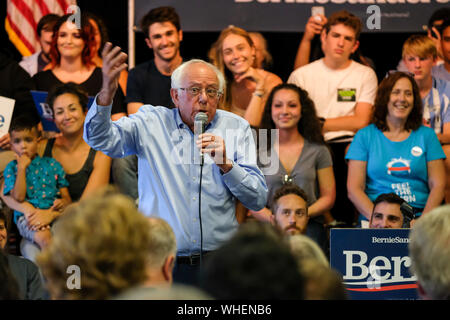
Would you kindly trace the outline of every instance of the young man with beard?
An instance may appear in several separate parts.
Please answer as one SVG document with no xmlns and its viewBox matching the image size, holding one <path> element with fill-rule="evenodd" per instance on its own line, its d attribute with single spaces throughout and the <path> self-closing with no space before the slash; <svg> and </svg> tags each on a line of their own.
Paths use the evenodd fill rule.
<svg viewBox="0 0 450 320">
<path fill-rule="evenodd" d="M 307 195 L 301 188 L 294 184 L 285 184 L 275 192 L 273 200 L 273 215 L 272 217 L 274 225 L 279 228 L 283 232 L 289 235 L 305 234 L 309 219 L 307 201 Z"/>
<path fill-rule="evenodd" d="M 141 21 L 141 28 L 146 37 L 145 41 L 148 47 L 153 50 L 154 58 L 151 60 L 137 66 L 129 72 L 126 98 L 128 113 L 133 115 L 143 104 L 150 104 L 154 106 L 159 106 L 174 107 L 170 95 L 171 82 L 170 77 L 173 71 L 181 64 L 183 60 L 180 54 L 180 45 L 183 35 L 181 30 L 179 17 L 174 8 L 169 6 L 155 8 L 151 10 L 145 15 Z"/>
</svg>

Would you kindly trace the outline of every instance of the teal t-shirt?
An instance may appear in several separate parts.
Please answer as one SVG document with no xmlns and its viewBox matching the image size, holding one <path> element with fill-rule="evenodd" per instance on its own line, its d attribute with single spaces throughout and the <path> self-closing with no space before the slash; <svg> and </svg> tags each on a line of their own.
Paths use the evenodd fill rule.
<svg viewBox="0 0 450 320">
<path fill-rule="evenodd" d="M 56 198 L 60 197 L 60 189 L 69 185 L 64 170 L 59 162 L 52 158 L 35 156 L 26 170 L 26 183 L 27 185 L 25 201 L 31 203 L 35 208 L 44 209 L 50 208 Z M 7 166 L 4 171 L 4 195 L 8 195 L 14 187 L 17 174 L 17 161 L 13 159 Z M 17 220 L 23 213 L 15 211 L 14 214 L 14 220 L 16 223 Z"/>
<path fill-rule="evenodd" d="M 429 190 L 428 183 L 427 162 L 439 159 L 445 159 L 445 155 L 434 131 L 430 128 L 423 126 L 412 132 L 407 139 L 400 142 L 394 142 L 388 139 L 375 125 L 371 124 L 357 132 L 350 146 L 346 156 L 346 160 L 357 160 L 367 162 L 366 183 L 365 192 L 369 198 L 373 202 L 380 194 L 394 192 L 414 207 L 424 208 L 428 198 Z"/>
</svg>

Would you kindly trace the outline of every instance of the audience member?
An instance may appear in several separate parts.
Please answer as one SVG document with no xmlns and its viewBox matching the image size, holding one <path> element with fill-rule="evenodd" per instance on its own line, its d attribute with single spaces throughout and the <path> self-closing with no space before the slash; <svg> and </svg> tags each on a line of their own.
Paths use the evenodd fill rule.
<svg viewBox="0 0 450 320">
<path fill-rule="evenodd" d="M 419 89 L 413 77 L 405 73 L 397 72 L 390 75 L 382 81 L 377 92 L 375 103 L 375 109 L 370 125 L 358 131 L 349 149 L 346 157 L 349 161 L 348 180 L 348 195 L 360 214 L 360 220 L 369 220 L 374 207 L 373 202 L 380 194 L 393 192 L 397 194 L 414 207 L 415 216 L 419 217 L 422 213 L 426 213 L 441 203 L 444 197 L 445 180 L 444 153 L 437 137 L 433 130 L 422 125 L 422 106 Z"/>
<path fill-rule="evenodd" d="M 106 26 L 103 20 L 98 16 L 89 12 L 85 12 L 86 16 L 91 25 L 92 25 L 95 44 L 93 51 L 95 53 L 93 57 L 93 61 L 97 67 L 102 67 L 103 63 L 101 56 L 101 53 L 105 44 L 105 43 L 109 41 L 108 31 Z M 126 94 L 126 90 L 128 74 L 128 70 L 123 70 L 120 75 L 119 80 L 119 84 L 124 94 Z"/>
<path fill-rule="evenodd" d="M 410 234 L 409 251 L 411 259 L 411 268 L 413 272 L 417 277 L 418 291 L 420 295 L 423 299 L 443 300 L 449 300 L 450 296 L 450 266 L 448 262 L 450 258 L 450 206 L 446 205 L 434 209 L 424 217 L 418 220 L 412 229 Z"/>
<path fill-rule="evenodd" d="M 335 220 L 345 222 L 351 225 L 354 221 L 354 209 L 347 197 L 346 179 L 347 175 L 347 165 L 345 161 L 345 153 L 356 131 L 366 126 L 369 122 L 377 87 L 377 79 L 374 71 L 370 68 L 351 60 L 350 56 L 359 46 L 359 37 L 362 27 L 360 19 L 346 11 L 339 11 L 330 16 L 321 33 L 321 39 L 324 57 L 294 71 L 290 76 L 288 82 L 293 83 L 306 90 L 314 102 L 318 116 L 322 119 L 324 138 L 331 148 L 333 159 L 333 167 L 336 180 L 336 202 L 331 212 Z"/>
<path fill-rule="evenodd" d="M 47 246 L 51 238 L 50 226 L 53 222 L 71 201 L 68 189 L 69 183 L 66 179 L 64 170 L 59 162 L 52 158 L 46 157 L 40 157 L 37 153 L 39 135 L 37 125 L 32 119 L 25 115 L 16 118 L 11 124 L 9 131 L 11 139 L 11 147 L 16 155 L 16 160 L 11 161 L 4 170 L 4 182 L 3 195 L 9 195 L 19 203 L 27 202 L 39 209 L 47 209 L 46 214 L 41 216 L 42 220 L 33 213 L 14 211 L 14 221 L 17 225 L 20 235 L 29 241 L 37 243 L 41 249 Z"/>
<path fill-rule="evenodd" d="M 450 17 L 448 17 L 441 26 L 441 39 L 440 43 L 442 52 L 443 59 L 443 63 L 433 66 L 432 71 L 433 76 L 439 79 L 444 79 L 442 80 L 450 81 Z"/>
<path fill-rule="evenodd" d="M 32 97 L 30 91 L 33 87 L 33 82 L 28 74 L 19 66 L 17 62 L 0 52 L 0 96 L 16 100 L 15 101 L 12 119 L 16 118 L 19 115 L 28 114 L 29 117 L 34 119 L 37 124 L 40 119 Z M 14 159 L 14 155 L 12 151 L 10 151 L 10 138 L 9 133 L 0 136 L 0 173 L 2 173 L 7 163 Z"/>
<path fill-rule="evenodd" d="M 290 183 L 285 185 L 279 189 L 275 191 L 272 204 L 273 212 L 272 220 L 275 226 L 285 233 L 290 235 L 299 234 L 305 234 L 307 227 L 309 218 L 308 211 L 308 206 L 307 204 L 308 198 L 305 192 L 300 188 L 294 184 Z"/>
<path fill-rule="evenodd" d="M 343 300 L 348 299 L 341 275 L 330 267 L 328 260 L 323 251 L 317 244 L 308 237 L 298 234 L 289 237 L 291 251 L 296 259 L 299 266 L 299 269 L 305 280 L 305 299 L 310 300 Z"/>
<path fill-rule="evenodd" d="M 242 118 L 222 110 L 216 111 L 225 87 L 224 77 L 214 66 L 201 60 L 191 60 L 183 64 L 172 73 L 171 96 L 176 108 L 170 109 L 163 107 L 143 106 L 133 117 L 124 117 L 114 123 L 108 119 L 119 73 L 125 66 L 126 54 L 122 53 L 119 47 L 112 48 L 112 44 L 107 43 L 103 52 L 104 78 L 103 87 L 89 111 L 85 123 L 84 138 L 89 145 L 113 157 L 121 157 L 136 154 L 139 160 L 138 173 L 139 208 L 145 214 L 164 218 L 174 230 L 177 240 L 177 267 L 174 273 L 174 281 L 194 282 L 200 265 L 191 265 L 194 257 L 216 249 L 234 233 L 238 225 L 235 214 L 235 198 L 251 209 L 260 210 L 266 203 L 267 189 L 264 177 L 256 164 L 255 146 L 250 126 Z M 194 120 L 199 111 L 207 115 L 206 132 L 194 138 Z M 205 157 L 204 166 L 200 166 L 200 156 L 196 146 Z M 204 188 L 199 195 L 201 171 Z"/>
<path fill-rule="evenodd" d="M 324 53 L 321 47 L 320 36 L 325 25 L 327 24 L 328 20 L 323 14 L 316 14 L 309 18 L 305 26 L 305 30 L 304 32 L 298 48 L 294 64 L 294 70 L 324 57 Z M 363 56 L 358 45 L 358 48 L 350 55 L 350 59 L 367 66 L 375 70 L 375 64 L 370 58 Z"/>
<path fill-rule="evenodd" d="M 269 224 L 256 221 L 251 221 L 240 226 L 239 230 L 232 238 L 209 257 L 205 264 L 202 274 L 201 288 L 216 299 L 276 300 L 304 299 L 304 280 L 299 271 L 297 263 L 290 251 L 289 245 L 283 241 L 281 234 Z"/>
<path fill-rule="evenodd" d="M 344 285 L 342 276 L 335 270 L 319 263 L 315 260 L 306 260 L 301 262 L 300 271 L 305 280 L 305 300 L 347 300 L 348 296 Z"/>
<path fill-rule="evenodd" d="M 17 300 L 20 298 L 18 284 L 11 271 L 6 255 L 0 250 L 0 283 L 2 284 L 0 287 L 0 300 Z"/>
<path fill-rule="evenodd" d="M 227 84 L 227 90 L 224 96 L 224 108 L 242 117 L 248 121 L 252 127 L 259 127 L 263 115 L 265 102 L 273 87 L 282 82 L 278 76 L 265 70 L 252 67 L 255 59 L 255 47 L 250 36 L 245 30 L 234 26 L 230 26 L 221 32 L 218 39 L 212 46 L 209 52 L 209 59 L 225 76 Z"/>
<path fill-rule="evenodd" d="M 90 148 L 83 139 L 83 126 L 87 109 L 88 97 L 78 86 L 72 83 L 68 83 L 57 87 L 49 93 L 48 102 L 54 114 L 55 123 L 62 134 L 54 138 L 41 141 L 38 152 L 40 156 L 53 158 L 61 164 L 66 174 L 66 178 L 69 183 L 68 189 L 72 201 L 77 201 L 109 183 L 110 165 L 111 159 L 103 154 Z M 45 210 L 36 209 L 30 202 L 18 202 L 10 197 L 4 196 L 2 191 L 2 198 L 10 208 L 28 215 L 34 215 L 36 223 L 45 221 L 46 216 L 58 216 L 60 212 L 53 212 L 49 215 Z M 21 241 L 21 252 L 26 258 L 33 260 L 38 251 L 37 247 L 26 241 Z"/>
<path fill-rule="evenodd" d="M 56 23 L 61 16 L 54 14 L 47 14 L 40 19 L 37 25 L 37 33 L 39 40 L 41 50 L 27 57 L 23 57 L 21 62 L 18 64 L 32 77 L 38 72 L 43 71 L 46 66 L 50 63 L 50 51 L 53 33 L 53 28 Z"/>
<path fill-rule="evenodd" d="M 267 42 L 263 35 L 259 32 L 249 32 L 249 35 L 251 38 L 255 48 L 255 58 L 252 67 L 258 69 L 263 69 L 267 70 L 272 66 L 273 60 L 272 56 L 268 50 Z"/>
<path fill-rule="evenodd" d="M 261 128 L 268 129 L 278 129 L 278 141 L 269 141 L 267 146 L 259 147 L 271 147 L 265 164 L 261 158 L 259 165 L 265 175 L 269 191 L 267 207 L 258 212 L 250 212 L 255 218 L 264 219 L 270 219 L 271 215 L 272 201 L 275 191 L 281 187 L 287 182 L 291 182 L 297 185 L 306 192 L 308 200 L 308 214 L 310 218 L 307 231 L 310 236 L 323 246 L 325 242 L 326 236 L 323 225 L 325 222 L 324 215 L 328 214 L 334 203 L 335 197 L 335 183 L 331 156 L 322 136 L 320 124 L 315 111 L 314 104 L 306 91 L 292 84 L 280 84 L 273 89 L 267 100 Z M 278 169 L 274 175 L 272 171 L 276 166 Z M 267 137 L 271 137 L 270 132 Z"/>
<path fill-rule="evenodd" d="M 330 267 L 329 262 L 323 250 L 310 238 L 304 235 L 300 234 L 295 234 L 297 235 L 292 235 L 288 238 L 289 240 L 291 251 L 295 258 L 300 262 L 302 261 L 313 260 L 325 267 Z"/>
<path fill-rule="evenodd" d="M 437 54 L 436 47 L 431 39 L 424 35 L 412 35 L 404 42 L 402 56 L 408 71 L 412 73 L 420 91 L 423 107 L 423 124 L 434 129 L 446 155 L 445 161 L 447 177 L 446 196 L 446 200 L 450 201 L 450 107 L 450 83 L 444 80 L 436 78 L 432 76 L 432 67 L 436 64 Z"/>
<path fill-rule="evenodd" d="M 427 35 L 434 43 L 437 50 L 437 63 L 439 66 L 442 62 L 443 56 L 441 46 L 442 32 L 441 26 L 445 20 L 450 16 L 450 7 L 442 7 L 433 12 L 429 19 L 426 27 L 427 31 Z M 405 64 L 403 59 L 401 59 L 397 66 L 397 71 L 407 72 L 408 70 Z M 433 77 L 435 75 L 433 69 Z"/>
<path fill-rule="evenodd" d="M 378 196 L 373 203 L 373 211 L 371 215 L 369 224 L 369 228 L 410 228 L 410 223 L 413 217 L 413 211 L 411 206 L 408 206 L 411 210 L 403 209 L 404 205 L 407 202 L 400 197 L 394 193 L 385 193 Z"/>
<path fill-rule="evenodd" d="M 127 86 L 126 102 L 129 114 L 136 113 L 141 106 L 145 104 L 150 104 L 154 106 L 162 106 L 170 108 L 175 107 L 170 95 L 171 83 L 171 75 L 176 68 L 181 65 L 183 59 L 180 54 L 180 43 L 183 38 L 179 16 L 173 7 L 165 6 L 155 8 L 149 11 L 141 20 L 141 29 L 145 35 L 145 41 L 148 47 L 153 50 L 153 59 L 141 64 L 130 70 Z"/>
<path fill-rule="evenodd" d="M 107 188 L 69 207 L 53 228 L 53 238 L 51 244 L 37 256 L 37 261 L 47 282 L 47 286 L 52 299 L 66 299 L 70 300 L 91 299 L 106 299 L 114 297 L 125 290 L 145 282 L 147 278 L 147 267 L 150 239 L 148 220 L 137 210 L 132 200 Z M 79 274 L 72 272 L 73 279 L 67 279 L 72 276 L 68 270 L 69 266 L 77 266 Z M 73 287 L 66 284 L 71 283 Z"/>
<path fill-rule="evenodd" d="M 44 288 L 38 268 L 34 263 L 24 258 L 6 253 L 8 235 L 6 223 L 6 218 L 0 210 L 0 266 L 1 264 L 0 279 L 1 286 L 0 300 L 9 299 L 43 300 L 48 298 L 48 294 Z M 5 269 L 9 267 L 9 271 Z M 11 294 L 15 291 L 15 295 Z"/>
<path fill-rule="evenodd" d="M 60 18 L 55 25 L 50 52 L 51 62 L 43 72 L 38 72 L 33 78 L 36 90 L 49 92 L 53 88 L 59 85 L 69 82 L 73 82 L 78 84 L 87 92 L 89 96 L 95 96 L 102 87 L 102 70 L 94 64 L 93 57 L 96 53 L 93 27 L 83 13 L 81 16 L 79 29 L 71 20 L 72 15 L 68 14 Z M 123 92 L 117 89 L 111 118 L 114 120 L 126 115 Z"/>
<path fill-rule="evenodd" d="M 177 250 L 175 234 L 169 224 L 163 219 L 151 217 L 153 218 L 149 218 L 149 232 L 150 236 L 148 252 L 147 275 L 147 279 L 143 286 L 150 287 L 166 287 L 172 285 L 173 275 L 172 276 L 175 260 Z"/>
<path fill-rule="evenodd" d="M 213 298 L 202 290 L 198 288 L 191 286 L 179 284 L 173 284 L 172 286 L 164 288 L 158 288 L 158 290 L 154 290 L 154 288 L 143 287 L 135 288 L 126 291 L 113 298 L 116 300 L 182 300 L 213 300 Z"/>
<path fill-rule="evenodd" d="M 424 124 L 434 129 L 441 143 L 446 144 L 450 143 L 450 133 L 445 132 L 450 120 L 450 111 L 448 110 L 450 93 L 450 85 L 447 81 L 433 77 L 431 72 L 432 66 L 436 63 L 437 55 L 436 48 L 431 40 L 427 37 L 423 35 L 412 35 L 404 42 L 402 56 L 408 70 L 414 77 L 419 89 L 423 104 L 423 112 Z"/>
<path fill-rule="evenodd" d="M 427 28 L 427 34 L 429 38 L 433 40 L 437 49 L 438 53 L 438 59 L 441 61 L 443 57 L 442 53 L 442 49 L 440 45 L 440 40 L 442 36 L 442 25 L 444 21 L 450 17 L 450 7 L 442 7 L 433 12 L 428 21 Z"/>
</svg>

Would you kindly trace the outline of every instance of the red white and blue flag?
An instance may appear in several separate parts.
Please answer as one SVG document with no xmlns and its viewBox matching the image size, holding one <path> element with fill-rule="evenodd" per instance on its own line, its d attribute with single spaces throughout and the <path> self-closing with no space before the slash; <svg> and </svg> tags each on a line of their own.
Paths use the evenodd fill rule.
<svg viewBox="0 0 450 320">
<path fill-rule="evenodd" d="M 61 15 L 63 15 L 70 12 L 69 7 L 72 5 L 76 5 L 76 0 L 7 0 L 7 16 L 5 22 L 5 28 L 11 41 L 23 56 L 28 56 L 40 50 L 40 46 L 36 29 L 39 21 L 42 17 L 50 13 Z"/>
</svg>

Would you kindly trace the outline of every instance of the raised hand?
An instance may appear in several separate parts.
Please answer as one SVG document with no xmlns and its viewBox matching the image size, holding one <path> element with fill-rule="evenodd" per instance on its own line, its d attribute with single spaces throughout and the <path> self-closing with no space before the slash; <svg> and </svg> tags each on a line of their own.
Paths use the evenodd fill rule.
<svg viewBox="0 0 450 320">
<path fill-rule="evenodd" d="M 320 14 L 312 16 L 308 19 L 306 26 L 305 24 L 305 29 L 304 38 L 305 38 L 310 41 L 314 38 L 315 35 L 320 34 L 324 26 L 327 22 L 327 18 L 323 15 Z"/>
<path fill-rule="evenodd" d="M 0 137 L 0 149 L 7 150 L 11 149 L 10 148 L 10 137 L 9 133 L 7 133 Z"/>
<path fill-rule="evenodd" d="M 97 100 L 97 104 L 103 106 L 111 105 L 113 100 L 114 95 L 118 87 L 119 74 L 129 66 L 126 63 L 127 58 L 127 54 L 121 51 L 120 47 L 113 47 L 111 43 L 107 42 L 104 47 L 102 54 L 103 63 L 102 70 L 103 77 L 102 88 L 98 96 Z"/>
</svg>

